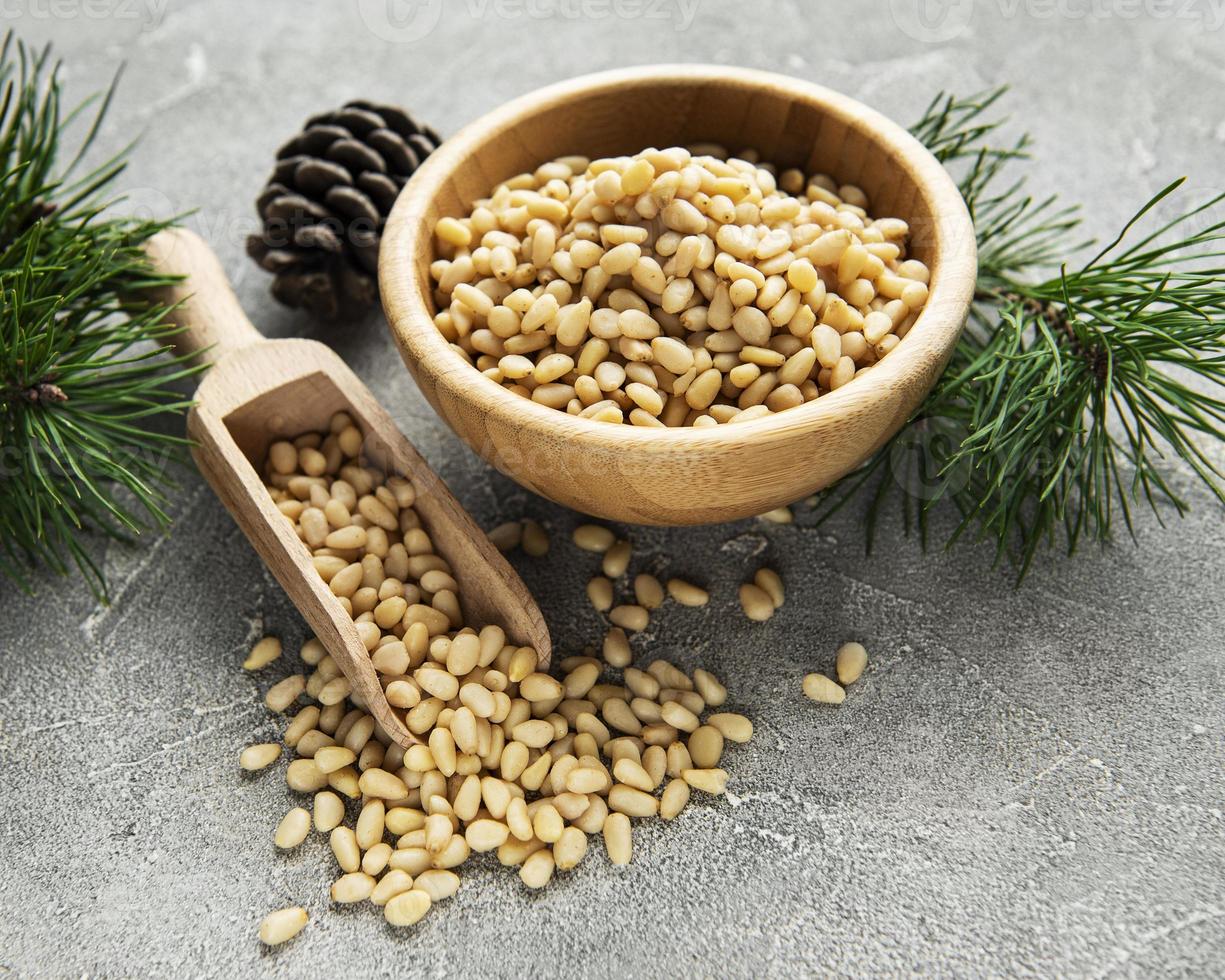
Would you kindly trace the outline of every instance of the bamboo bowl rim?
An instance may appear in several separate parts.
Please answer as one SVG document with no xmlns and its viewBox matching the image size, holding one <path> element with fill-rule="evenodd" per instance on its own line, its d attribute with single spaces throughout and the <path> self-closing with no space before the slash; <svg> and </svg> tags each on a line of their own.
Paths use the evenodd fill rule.
<svg viewBox="0 0 1225 980">
<path fill-rule="evenodd" d="M 411 356 L 417 368 L 459 399 L 479 404 L 481 411 L 525 428 L 541 429 L 578 443 L 623 446 L 634 451 L 695 453 L 743 443 L 746 438 L 767 443 L 782 442 L 819 421 L 871 411 L 872 389 L 900 388 L 934 361 L 944 364 L 959 336 L 972 301 L 977 265 L 974 229 L 968 210 L 952 177 L 926 147 L 901 126 L 863 103 L 823 86 L 777 73 L 718 65 L 660 64 L 588 74 L 547 86 L 514 99 L 468 123 L 430 155 L 399 194 L 384 231 L 377 275 L 388 324 L 404 355 Z M 426 220 L 442 188 L 483 146 L 532 117 L 568 101 L 652 84 L 732 85 L 763 91 L 783 91 L 860 132 L 908 172 L 933 218 L 928 302 L 904 339 L 888 356 L 843 386 L 804 404 L 743 423 L 702 427 L 683 426 L 662 428 L 598 422 L 551 408 L 511 392 L 483 374 L 454 351 L 433 322 L 432 285 L 416 272 L 419 251 L 435 256 L 432 222 Z M 842 174 L 839 179 L 853 181 L 854 174 Z M 876 448 L 865 445 L 865 458 Z"/>
</svg>

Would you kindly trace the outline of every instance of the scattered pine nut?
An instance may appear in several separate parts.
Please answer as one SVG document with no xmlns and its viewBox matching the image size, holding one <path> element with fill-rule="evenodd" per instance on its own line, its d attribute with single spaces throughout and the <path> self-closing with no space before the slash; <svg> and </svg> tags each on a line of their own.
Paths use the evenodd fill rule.
<svg viewBox="0 0 1225 980">
<path fill-rule="evenodd" d="M 279 759 L 282 753 L 282 747 L 275 743 L 262 743 L 248 746 L 241 753 L 239 759 L 240 766 L 246 771 L 256 771 L 261 770 Z"/>
<path fill-rule="evenodd" d="M 818 673 L 810 673 L 804 677 L 802 684 L 804 694 L 811 699 L 821 703 L 840 704 L 845 701 L 846 693 L 844 689 L 832 680 Z"/>
<path fill-rule="evenodd" d="M 610 666 L 621 668 L 627 667 L 632 662 L 632 654 L 628 639 L 624 630 L 618 627 L 608 630 L 603 643 L 603 657 Z"/>
<path fill-rule="evenodd" d="M 414 888 L 393 896 L 384 907 L 384 917 L 391 926 L 406 927 L 415 924 L 429 911 L 432 901 L 429 894 L 423 890 Z"/>
<path fill-rule="evenodd" d="M 645 629 L 649 622 L 649 612 L 640 605 L 621 605 L 613 608 L 609 614 L 609 619 L 614 625 L 623 629 L 637 632 Z"/>
<path fill-rule="evenodd" d="M 703 700 L 706 706 L 717 707 L 725 703 L 727 698 L 727 689 L 713 674 L 702 669 L 696 669 L 693 674 L 693 683 L 696 690 Z"/>
<path fill-rule="evenodd" d="M 862 675 L 869 660 L 864 646 L 857 642 L 849 642 L 840 647 L 836 656 L 836 673 L 841 684 L 845 686 L 856 682 Z"/>
<path fill-rule="evenodd" d="M 665 820 L 673 820 L 684 808 L 690 799 L 690 785 L 682 778 L 672 778 L 665 787 L 660 802 L 660 816 Z"/>
<path fill-rule="evenodd" d="M 599 612 L 607 612 L 611 609 L 613 601 L 613 589 L 612 582 L 604 576 L 597 576 L 589 581 L 587 585 L 587 595 L 593 607 Z"/>
<path fill-rule="evenodd" d="M 709 600 L 709 595 L 707 591 L 697 586 L 677 578 L 668 580 L 667 589 L 670 596 L 681 605 L 692 607 L 705 606 Z"/>
<path fill-rule="evenodd" d="M 726 712 L 713 714 L 707 718 L 707 723 L 719 730 L 727 740 L 739 743 L 746 743 L 751 739 L 753 732 L 752 722 L 746 717 L 735 713 Z"/>
<path fill-rule="evenodd" d="M 770 523 L 782 525 L 793 523 L 793 514 L 789 507 L 783 506 L 763 513 L 759 515 L 760 518 Z"/>
<path fill-rule="evenodd" d="M 745 615 L 751 620 L 758 622 L 763 622 L 771 618 L 776 608 L 770 595 L 757 585 L 747 583 L 740 586 L 739 591 L 740 604 Z"/>
<path fill-rule="evenodd" d="M 725 770 L 717 768 L 707 769 L 686 769 L 681 774 L 682 779 L 691 787 L 713 795 L 720 795 L 725 791 L 728 778 L 728 774 Z"/>
<path fill-rule="evenodd" d="M 631 546 L 629 541 L 622 540 L 616 542 L 605 552 L 602 563 L 602 572 L 610 579 L 615 580 L 624 575 L 628 567 L 631 556 Z"/>
<path fill-rule="evenodd" d="M 539 523 L 530 519 L 523 520 L 521 547 L 526 554 L 532 557 L 543 557 L 549 551 L 549 539 L 547 533 Z"/>
<path fill-rule="evenodd" d="M 283 909 L 270 913 L 261 921 L 258 932 L 259 938 L 264 944 L 271 946 L 282 944 L 297 935 L 307 924 L 309 917 L 304 908 L 296 906 Z"/>
<path fill-rule="evenodd" d="M 708 602 L 706 591 L 676 579 L 665 587 L 650 573 L 633 577 L 633 600 L 614 606 L 615 582 L 627 573 L 632 549 L 605 527 L 585 524 L 574 533 L 577 545 L 601 557 L 602 571 L 588 585 L 589 598 L 613 623 L 603 641 L 603 663 L 592 648 L 560 661 L 558 677 L 538 668 L 537 651 L 515 645 L 497 626 L 466 627 L 460 600 L 459 574 L 436 549 L 414 505 L 412 482 L 380 471 L 356 458 L 364 441 L 349 417 L 340 412 L 326 432 L 285 444 L 263 471 L 269 488 L 340 607 L 352 617 L 391 705 L 418 741 L 406 749 L 392 741 L 355 697 L 350 680 L 316 638 L 300 650 L 309 675 L 290 675 L 269 688 L 264 701 L 275 712 L 293 712 L 282 741 L 296 751 L 284 777 L 291 790 L 313 796 L 313 814 L 298 806 L 281 819 L 274 838 L 280 848 L 297 847 L 313 828 L 326 835 L 335 863 L 330 897 L 339 904 L 371 902 L 395 926 L 410 926 L 461 887 L 457 869 L 474 853 L 494 852 L 503 866 L 516 867 L 526 888 L 544 888 L 557 870 L 575 869 L 588 850 L 590 836 L 602 832 L 610 862 L 623 865 L 633 857 L 630 818 L 675 817 L 689 800 L 690 783 L 713 794 L 726 784 L 724 741 L 744 740 L 752 730 L 746 718 L 728 714 L 722 728 L 701 715 L 727 701 L 727 690 L 709 671 L 689 673 L 663 659 L 636 670 L 626 630 L 642 630 L 668 594 L 692 606 Z M 543 556 L 549 537 L 531 519 L 494 529 L 499 544 Z M 239 762 L 246 769 L 264 768 L 279 758 L 283 746 L 268 742 L 245 748 Z M 291 936 L 307 920 L 289 908 L 267 918 L 260 934 Z M 651 392 L 636 389 L 638 412 L 657 407 Z M 683 351 L 661 343 L 664 355 L 678 364 Z M 650 389 L 640 371 L 629 383 Z M 602 678 L 606 665 L 624 674 Z M 460 291 L 479 306 L 480 297 Z"/>
<path fill-rule="evenodd" d="M 644 573 L 636 576 L 633 585 L 634 592 L 638 605 L 649 611 L 658 608 L 664 601 L 664 588 L 655 576 Z"/>
<path fill-rule="evenodd" d="M 306 684 L 305 678 L 300 675 L 290 675 L 271 687 L 265 695 L 265 705 L 274 712 L 284 712 L 292 705 L 305 690 Z"/>
<path fill-rule="evenodd" d="M 602 829 L 606 849 L 610 862 L 615 865 L 624 865 L 630 862 L 632 855 L 632 832 L 629 817 L 621 813 L 612 812 L 608 814 L 604 821 Z"/>
<path fill-rule="evenodd" d="M 315 829 L 320 832 L 329 833 L 341 823 L 345 815 L 344 805 L 340 798 L 331 790 L 315 793 L 313 807 L 313 820 Z"/>
<path fill-rule="evenodd" d="M 783 605 L 785 598 L 782 580 L 776 572 L 767 568 L 761 568 L 755 573 L 754 584 L 769 596 L 775 609 L 779 608 Z"/>
<path fill-rule="evenodd" d="M 573 534 L 573 539 L 576 546 L 583 550 L 594 553 L 603 554 L 611 548 L 616 541 L 614 533 L 606 527 L 588 524 L 577 527 Z"/>
<path fill-rule="evenodd" d="M 257 670 L 269 664 L 279 658 L 282 652 L 282 644 L 279 638 L 271 636 L 266 636 L 259 640 L 252 648 L 243 664 L 243 668 L 249 670 Z"/>
<path fill-rule="evenodd" d="M 282 819 L 275 832 L 274 841 L 277 847 L 283 849 L 291 849 L 301 844 L 309 833 L 311 825 L 311 814 L 301 807 L 296 807 L 288 812 Z"/>
<path fill-rule="evenodd" d="M 523 525 L 519 520 L 500 524 L 487 533 L 489 539 L 499 551 L 506 553 L 520 546 L 523 536 Z"/>
</svg>

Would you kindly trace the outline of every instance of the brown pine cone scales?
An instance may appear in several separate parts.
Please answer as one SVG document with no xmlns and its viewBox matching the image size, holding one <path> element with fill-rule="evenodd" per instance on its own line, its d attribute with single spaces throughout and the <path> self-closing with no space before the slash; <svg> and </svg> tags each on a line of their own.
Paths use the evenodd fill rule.
<svg viewBox="0 0 1225 980">
<path fill-rule="evenodd" d="M 279 149 L 274 170 L 256 204 L 263 231 L 248 238 L 247 253 L 264 269 L 274 274 L 272 294 L 287 306 L 304 308 L 324 319 L 356 315 L 377 302 L 377 258 L 382 229 L 400 189 L 441 141 L 436 133 L 396 107 L 355 100 L 338 110 L 311 117 L 300 133 Z"/>
</svg>

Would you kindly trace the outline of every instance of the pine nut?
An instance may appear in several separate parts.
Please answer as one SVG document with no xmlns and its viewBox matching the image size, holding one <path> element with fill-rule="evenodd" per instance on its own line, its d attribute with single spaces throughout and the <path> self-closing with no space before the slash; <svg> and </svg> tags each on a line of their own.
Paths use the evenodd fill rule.
<svg viewBox="0 0 1225 980">
<path fill-rule="evenodd" d="M 519 873 L 520 878 L 527 887 L 534 889 L 543 888 L 551 880 L 555 865 L 554 855 L 551 850 L 545 849 L 536 851 L 528 856 L 521 866 Z"/>
<path fill-rule="evenodd" d="M 495 850 L 505 842 L 509 835 L 509 829 L 506 824 L 491 819 L 475 820 L 469 824 L 465 832 L 465 838 L 472 851 L 482 853 Z"/>
<path fill-rule="evenodd" d="M 606 612 L 611 608 L 613 600 L 613 591 L 612 582 L 604 576 L 598 576 L 588 581 L 587 594 L 593 607 L 599 612 Z"/>
<path fill-rule="evenodd" d="M 337 795 L 329 790 L 315 793 L 313 805 L 313 820 L 315 829 L 320 832 L 329 833 L 337 827 L 344 818 L 345 813 L 344 804 Z"/>
<path fill-rule="evenodd" d="M 623 540 L 617 542 L 605 552 L 602 567 L 603 574 L 614 581 L 626 573 L 631 556 L 631 546 L 629 542 Z"/>
<path fill-rule="evenodd" d="M 588 844 L 586 834 L 576 827 L 567 827 L 553 846 L 553 855 L 556 868 L 560 870 L 570 870 L 579 864 L 586 853 Z"/>
<path fill-rule="evenodd" d="M 398 895 L 408 891 L 414 887 L 413 877 L 401 869 L 391 869 L 385 873 L 372 890 L 370 897 L 371 902 L 377 906 L 386 906 L 391 899 Z"/>
<path fill-rule="evenodd" d="M 725 703 L 727 698 L 727 690 L 714 675 L 702 669 L 696 669 L 693 674 L 693 683 L 696 690 L 707 706 L 718 707 Z"/>
<path fill-rule="evenodd" d="M 378 768 L 371 768 L 362 773 L 359 779 L 359 787 L 362 793 L 368 796 L 397 800 L 406 797 L 409 789 L 399 777 Z"/>
<path fill-rule="evenodd" d="M 844 689 L 832 680 L 820 674 L 810 673 L 804 677 L 802 684 L 803 692 L 808 698 L 821 703 L 834 704 L 842 704 L 845 700 L 846 694 Z"/>
<path fill-rule="evenodd" d="M 626 701 L 620 698 L 608 698 L 601 707 L 601 713 L 605 721 L 613 728 L 631 735 L 637 735 L 642 729 L 641 723 L 633 713 Z"/>
<path fill-rule="evenodd" d="M 667 590 L 670 596 L 681 605 L 693 607 L 704 606 L 709 600 L 709 594 L 699 587 L 679 579 L 673 578 L 668 581 Z"/>
<path fill-rule="evenodd" d="M 751 739 L 753 732 L 753 725 L 747 717 L 734 713 L 727 712 L 710 715 L 707 719 L 707 723 L 719 730 L 726 739 L 738 743 L 746 743 Z"/>
<path fill-rule="evenodd" d="M 769 594 L 755 584 L 745 584 L 740 586 L 739 597 L 743 612 L 750 620 L 761 622 L 770 619 L 776 609 Z"/>
<path fill-rule="evenodd" d="M 432 903 L 430 895 L 424 890 L 414 888 L 393 896 L 384 907 L 384 917 L 391 926 L 404 927 L 415 925 L 429 910 Z"/>
<path fill-rule="evenodd" d="M 375 879 L 366 873 L 358 871 L 346 874 L 334 882 L 330 891 L 332 900 L 337 903 L 348 904 L 359 902 L 370 898 L 375 886 Z"/>
<path fill-rule="evenodd" d="M 657 578 L 651 575 L 643 573 L 634 578 L 634 593 L 639 605 L 645 609 L 650 610 L 657 608 L 662 604 L 664 597 L 663 587 Z"/>
<path fill-rule="evenodd" d="M 609 813 L 605 819 L 602 829 L 606 849 L 611 864 L 620 866 L 628 864 L 632 857 L 632 832 L 629 817 L 622 813 Z"/>
<path fill-rule="evenodd" d="M 347 827 L 339 826 L 330 831 L 329 844 L 337 863 L 341 870 L 349 873 L 356 872 L 360 866 L 360 852 L 354 831 Z"/>
<path fill-rule="evenodd" d="M 690 786 L 683 778 L 672 778 L 665 787 L 660 800 L 660 816 L 665 820 L 673 820 L 684 808 L 690 799 Z"/>
<path fill-rule="evenodd" d="M 430 869 L 419 875 L 412 886 L 429 894 L 432 904 L 442 901 L 456 894 L 461 884 L 459 876 L 450 870 L 442 869 Z"/>
<path fill-rule="evenodd" d="M 867 664 L 867 652 L 862 644 L 855 642 L 849 642 L 840 647 L 836 656 L 836 673 L 841 684 L 845 686 L 856 682 L 861 676 Z"/>
<path fill-rule="evenodd" d="M 277 847 L 283 849 L 292 849 L 302 843 L 308 834 L 311 826 L 311 816 L 306 810 L 300 807 L 296 807 L 288 812 L 281 820 L 275 832 L 274 841 Z"/>
<path fill-rule="evenodd" d="M 501 524 L 489 531 L 487 537 L 501 552 L 508 552 L 519 546 L 523 535 L 523 525 L 517 521 Z"/>
<path fill-rule="evenodd" d="M 619 782 L 645 792 L 653 792 L 656 784 L 640 763 L 628 758 L 624 758 L 617 761 L 613 770 L 614 776 Z"/>
<path fill-rule="evenodd" d="M 767 568 L 762 568 L 755 573 L 754 584 L 769 596 L 775 610 L 784 604 L 784 591 L 781 579 L 776 572 Z"/>
<path fill-rule="evenodd" d="M 540 673 L 532 673 L 520 681 L 519 690 L 520 696 L 531 702 L 547 701 L 561 698 L 563 694 L 562 684 L 548 674 Z"/>
<path fill-rule="evenodd" d="M 295 936 L 306 926 L 309 917 L 305 909 L 295 906 L 270 913 L 261 921 L 258 932 L 259 938 L 265 945 L 274 946 L 286 942 Z"/>
<path fill-rule="evenodd" d="M 626 630 L 639 631 L 645 629 L 649 622 L 649 615 L 648 610 L 639 605 L 621 605 L 613 608 L 609 614 L 610 621 L 616 626 Z"/>
<path fill-rule="evenodd" d="M 689 709 L 675 701 L 669 701 L 661 706 L 661 715 L 664 722 L 682 731 L 693 732 L 699 727 L 699 721 L 696 715 Z"/>
<path fill-rule="evenodd" d="M 603 644 L 603 657 L 610 666 L 621 668 L 628 666 L 632 659 L 632 654 L 628 639 L 623 629 L 616 627 L 609 630 L 605 637 Z"/>
<path fill-rule="evenodd" d="M 345 746 L 325 746 L 317 750 L 313 757 L 315 763 L 323 773 L 329 774 L 353 763 L 356 759 L 356 754 Z"/>
<path fill-rule="evenodd" d="M 317 791 L 328 785 L 328 774 L 323 773 L 311 758 L 300 758 L 291 762 L 286 772 L 286 781 L 288 786 L 297 792 L 310 793 Z"/>
<path fill-rule="evenodd" d="M 693 731 L 688 740 L 688 747 L 694 768 L 703 769 L 709 769 L 717 767 L 723 753 L 724 743 L 724 737 L 718 729 L 710 725 L 702 725 Z"/>
<path fill-rule="evenodd" d="M 305 691 L 306 681 L 301 675 L 290 675 L 272 686 L 265 695 L 265 704 L 269 710 L 276 712 L 283 712 L 296 702 L 299 696 Z"/>
<path fill-rule="evenodd" d="M 282 652 L 282 644 L 278 637 L 267 636 L 261 639 L 253 647 L 243 663 L 243 668 L 249 670 L 258 670 L 279 658 Z"/>
<path fill-rule="evenodd" d="M 537 521 L 526 518 L 523 522 L 522 539 L 522 547 L 525 553 L 532 557 L 543 557 L 549 551 L 549 542 L 548 535 Z"/>
<path fill-rule="evenodd" d="M 347 676 L 316 638 L 303 646 L 302 659 L 314 673 L 289 677 L 270 688 L 265 700 L 273 710 L 287 711 L 304 694 L 324 705 L 304 705 L 286 725 L 285 742 L 298 752 L 285 773 L 290 788 L 314 794 L 313 825 L 328 838 L 340 872 L 330 892 L 337 903 L 373 901 L 392 924 L 409 924 L 460 887 L 455 869 L 474 852 L 493 852 L 531 887 L 544 886 L 557 868 L 573 869 L 586 853 L 588 834 L 603 833 L 610 861 L 621 865 L 632 858 L 631 817 L 675 816 L 688 799 L 689 785 L 722 789 L 723 728 L 752 731 L 747 719 L 730 714 L 699 721 L 707 706 L 724 704 L 728 692 L 709 671 L 690 676 L 664 659 L 635 670 L 625 629 L 643 629 L 667 593 L 696 605 L 709 599 L 705 591 L 677 579 L 665 586 L 649 572 L 633 577 L 634 603 L 613 607 L 614 579 L 627 573 L 631 548 L 605 527 L 585 524 L 575 531 L 576 545 L 601 556 L 603 574 L 589 582 L 589 596 L 614 624 L 604 639 L 604 661 L 624 671 L 624 685 L 601 681 L 601 663 L 590 649 L 561 660 L 562 680 L 540 669 L 535 649 L 514 646 L 501 628 L 464 626 L 458 572 L 438 553 L 414 506 L 413 484 L 354 461 L 363 441 L 347 414 L 333 420 L 331 433 L 296 440 L 285 490 L 271 488 L 305 540 L 301 520 L 313 510 L 324 522 L 313 548 L 321 575 L 351 618 L 391 702 L 419 741 L 406 749 L 389 739 L 365 705 L 357 703 Z M 469 260 L 485 279 L 466 284 L 518 316 L 536 308 L 545 294 L 560 305 L 570 303 L 572 279 L 554 278 L 540 295 L 512 283 L 496 284 L 488 255 Z M 616 410 L 652 408 L 672 383 L 666 368 L 631 360 L 617 380 Z M 660 311 L 657 296 L 639 295 L 623 279 L 609 293 L 607 311 L 646 328 L 644 318 L 660 317 L 653 329 L 675 331 L 680 318 Z M 704 233 L 689 247 L 694 288 L 713 295 L 712 264 L 729 265 Z M 274 836 L 278 847 L 297 847 L 310 832 L 312 815 L 299 806 L 282 819 Z M 707 348 L 659 344 L 675 364 L 692 361 L 694 378 L 714 361 Z M 259 769 L 280 758 L 281 745 L 249 745 L 239 758 L 244 768 Z M 513 524 L 528 551 L 547 552 L 548 538 L 534 521 Z M 515 237 L 495 223 L 483 224 L 481 249 L 510 248 Z M 741 275 L 776 292 L 784 267 Z M 803 341 L 789 335 L 760 354 L 793 357 Z M 695 195 L 705 177 L 676 169 L 666 194 L 691 181 Z M 634 283 L 656 285 L 654 259 L 632 269 Z M 545 241 L 533 216 L 505 226 Z M 315 450 L 325 466 L 318 479 L 303 475 L 302 463 L 316 466 Z M 676 235 L 656 253 L 666 257 L 680 250 L 684 237 Z M 653 239 L 647 229 L 629 225 L 640 249 Z M 362 803 L 354 821 L 346 825 L 346 797 Z M 569 230 L 553 246 L 568 252 L 577 233 Z M 558 323 L 536 327 L 547 348 Z M 530 363 L 534 374 L 545 361 L 551 350 Z M 543 540 L 527 548 L 532 526 Z M 652 794 L 670 776 L 661 800 Z M 461 289 L 478 309 L 484 302 Z"/>
<path fill-rule="evenodd" d="M 575 529 L 573 536 L 574 543 L 582 550 L 602 554 L 606 552 L 615 542 L 615 535 L 608 528 L 596 525 L 582 525 Z"/>
<path fill-rule="evenodd" d="M 248 771 L 257 771 L 265 768 L 280 758 L 282 751 L 281 745 L 274 743 L 262 743 L 249 746 L 242 751 L 239 758 L 240 767 Z"/>
<path fill-rule="evenodd" d="M 717 768 L 697 769 L 685 769 L 681 774 L 682 779 L 691 787 L 712 795 L 719 795 L 725 792 L 728 775 L 725 770 Z"/>
<path fill-rule="evenodd" d="M 617 784 L 610 790 L 608 798 L 608 805 L 610 809 L 630 817 L 643 817 L 654 816 L 658 812 L 659 802 L 656 798 L 643 791 L 624 784 Z"/>
</svg>

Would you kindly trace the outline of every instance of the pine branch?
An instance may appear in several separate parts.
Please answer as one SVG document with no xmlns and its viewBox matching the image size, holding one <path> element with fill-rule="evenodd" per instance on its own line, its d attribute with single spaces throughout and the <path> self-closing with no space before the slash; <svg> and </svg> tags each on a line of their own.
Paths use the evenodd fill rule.
<svg viewBox="0 0 1225 980">
<path fill-rule="evenodd" d="M 1023 178 L 1010 181 L 1004 171 L 1015 161 L 1028 159 L 1030 140 L 1024 136 L 1012 144 L 995 145 L 1003 120 L 984 119 L 1005 92 L 1001 89 L 968 99 L 939 96 L 912 131 L 955 171 L 976 227 L 980 267 L 976 299 L 969 323 L 944 375 L 913 421 L 859 471 L 821 495 L 818 517 L 824 521 L 875 480 L 866 518 L 870 544 L 883 508 L 894 498 L 901 504 L 905 529 L 917 528 L 926 546 L 927 512 L 940 501 L 952 502 L 962 518 L 949 543 L 967 535 L 995 542 L 998 558 L 1014 561 L 1020 582 L 1041 549 L 1060 542 L 1072 554 L 1082 541 L 1110 542 L 1118 518 L 1134 537 L 1133 504 L 1145 502 L 1160 520 L 1166 506 L 1183 515 L 1189 505 L 1172 487 L 1166 466 L 1178 459 L 1223 503 L 1222 475 L 1205 450 L 1205 440 L 1225 438 L 1225 287 L 1222 283 L 1225 221 L 1207 219 L 1220 211 L 1225 194 L 1201 203 L 1126 244 L 1183 182 L 1174 181 L 1141 207 L 1110 244 L 1082 264 L 1073 260 L 1090 243 L 1078 240 L 1079 211 L 1027 195 Z"/>
<path fill-rule="evenodd" d="M 170 464 L 179 457 L 185 440 L 148 425 L 168 413 L 180 413 L 189 403 L 175 385 L 195 371 L 183 359 L 166 355 L 175 332 L 149 291 L 170 281 L 152 274 L 142 244 L 168 223 L 108 216 L 106 191 L 125 166 L 124 153 L 74 177 L 97 133 L 115 87 L 62 115 L 60 90 L 49 48 L 33 53 L 9 32 L 0 49 L 0 297 L 0 570 L 29 590 L 32 570 L 42 565 L 64 574 L 76 567 L 100 598 L 108 592 L 104 574 L 90 556 L 81 532 L 94 531 L 117 537 L 165 526 Z M 66 166 L 59 165 L 67 125 L 90 110 L 94 118 Z"/>
</svg>

